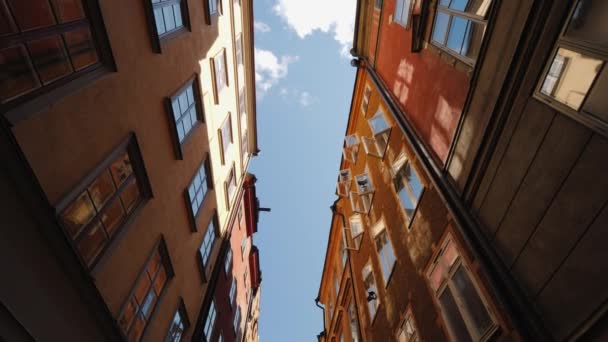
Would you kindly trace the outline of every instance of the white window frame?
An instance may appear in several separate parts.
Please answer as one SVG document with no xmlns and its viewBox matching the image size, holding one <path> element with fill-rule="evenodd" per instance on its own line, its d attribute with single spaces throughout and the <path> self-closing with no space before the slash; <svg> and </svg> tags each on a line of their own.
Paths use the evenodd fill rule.
<svg viewBox="0 0 608 342">
<path fill-rule="evenodd" d="M 373 138 L 362 136 L 362 143 L 367 154 L 380 158 L 383 158 L 388 147 L 392 127 L 382 109 L 379 109 L 374 116 L 368 119 L 368 124 L 372 132 Z M 372 122 L 378 118 L 382 119 L 386 125 L 386 128 L 379 129 L 378 131 Z"/>
<path fill-rule="evenodd" d="M 379 228 L 374 228 L 372 231 L 378 230 L 374 236 L 373 241 L 379 260 L 381 267 L 380 269 L 385 286 L 386 287 L 393 272 L 396 265 L 397 259 L 395 253 L 395 249 L 392 243 L 392 240 L 389 233 L 383 220 L 375 225 Z M 383 243 L 381 248 L 379 248 L 378 243 L 384 241 L 378 240 L 383 238 L 384 235 L 386 238 L 386 243 Z M 390 254 L 392 254 L 392 259 L 391 261 Z M 386 248 L 390 248 L 390 250 Z"/>
<path fill-rule="evenodd" d="M 376 277 L 375 277 L 371 261 L 369 259 L 368 261 L 362 270 L 362 276 L 363 282 L 365 289 L 365 293 L 366 297 L 371 290 L 376 294 L 376 299 L 369 301 L 366 300 L 368 305 L 367 306 L 370 319 L 370 322 L 373 322 L 378 310 L 380 303 L 379 295 L 377 286 Z M 373 283 L 370 287 L 365 283 L 370 276 Z"/>
<path fill-rule="evenodd" d="M 352 181 L 352 177 L 350 169 L 342 169 L 344 170 L 340 170 L 338 180 L 336 191 L 337 195 L 341 197 L 348 197 L 351 187 Z"/>
<path fill-rule="evenodd" d="M 395 160 L 392 165 L 392 172 L 393 186 L 396 196 L 398 199 L 404 215 L 407 221 L 407 227 L 409 231 L 411 228 L 411 223 L 413 220 L 422 197 L 426 188 L 419 175 L 405 153 L 402 152 Z M 400 195 L 400 191 L 405 191 L 413 205 L 411 216 L 406 209 L 403 205 Z M 422 188 L 418 197 L 416 195 L 411 184 L 413 178 L 417 179 Z M 409 177 L 403 174 L 409 170 Z M 398 185 L 402 187 L 398 190 Z"/>
<path fill-rule="evenodd" d="M 405 316 L 397 332 L 396 338 L 397 342 L 419 342 L 420 338 L 418 330 L 414 316 L 412 311 L 411 306 L 408 306 Z"/>
<path fill-rule="evenodd" d="M 393 15 L 393 21 L 405 28 L 409 28 L 410 27 L 412 11 L 415 0 L 396 0 L 395 5 L 395 11 Z"/>
<path fill-rule="evenodd" d="M 358 153 L 359 149 L 359 138 L 357 134 L 352 134 L 345 137 L 344 147 L 343 152 L 343 158 L 353 164 L 356 163 Z"/>
<path fill-rule="evenodd" d="M 492 337 L 499 327 L 498 322 L 490 306 L 488 301 L 480 287 L 479 282 L 471 271 L 464 259 L 462 250 L 459 245 L 450 232 L 445 234 L 441 246 L 433 256 L 433 261 L 428 267 L 426 274 L 429 287 L 431 291 L 434 295 L 433 298 L 442 316 L 445 327 L 452 340 L 456 340 L 455 336 L 450 327 L 442 306 L 439 300 L 441 296 L 448 288 L 455 302 L 472 341 L 485 341 Z M 460 268 L 464 270 L 481 302 L 484 306 L 491 321 L 491 325 L 479 336 L 475 336 L 475 330 L 472 325 L 473 319 L 469 316 L 463 299 L 459 297 L 452 278 Z M 439 266 L 447 270 L 446 277 L 441 280 L 436 289 L 433 288 L 431 277 L 434 270 Z M 444 258 L 441 258 L 446 250 L 451 242 L 455 250 L 456 254 L 450 264 L 442 264 Z"/>
<path fill-rule="evenodd" d="M 366 84 L 363 95 L 361 106 L 361 111 L 364 115 L 365 116 L 369 107 L 369 102 L 371 98 L 371 88 L 369 84 Z"/>
<path fill-rule="evenodd" d="M 365 230 L 363 224 L 363 220 L 360 214 L 354 214 L 349 217 L 349 222 L 348 226 L 344 228 L 346 243 L 346 248 L 356 250 L 358 251 L 360 248 L 363 234 Z M 359 226 L 361 230 L 353 231 L 353 226 Z"/>
</svg>

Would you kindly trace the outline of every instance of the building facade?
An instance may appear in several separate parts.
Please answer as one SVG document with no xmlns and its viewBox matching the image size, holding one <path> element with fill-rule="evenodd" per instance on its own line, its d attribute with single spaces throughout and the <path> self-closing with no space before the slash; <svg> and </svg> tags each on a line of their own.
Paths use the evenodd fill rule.
<svg viewBox="0 0 608 342">
<path fill-rule="evenodd" d="M 386 0 L 382 1 L 358 1 L 353 53 L 357 74 L 340 167 L 325 264 L 317 300 L 323 306 L 325 328 L 318 338 L 329 341 L 598 340 L 606 339 L 607 266 L 606 241 L 608 186 L 601 176 L 608 172 L 605 155 L 608 148 L 606 134 L 608 106 L 600 95 L 607 88 L 605 26 L 599 18 L 608 16 L 608 7 L 598 1 L 424 1 Z"/>
<path fill-rule="evenodd" d="M 33 261 L 20 271 L 25 287 L 7 286 L 2 291 L 3 318 L 33 339 L 161 341 L 210 340 L 210 336 L 196 335 L 196 328 L 205 318 L 216 286 L 213 277 L 224 264 L 225 245 L 239 208 L 251 156 L 258 154 L 253 59 L 253 10 L 251 1 L 214 0 L 198 1 L 183 0 L 130 2 L 85 0 L 55 2 L 47 1 L 1 3 L 0 10 L 2 27 L 0 53 L 2 68 L 0 91 L 4 148 L 11 152 L 3 169 L 3 181 L 13 189 L 3 201 L 12 202 L 11 192 L 25 199 L 13 205 L 40 218 L 31 219 L 14 214 L 8 225 L 30 227 L 22 234 L 30 234 L 41 247 L 34 255 L 47 255 L 50 279 L 43 281 L 31 276 L 42 268 Z M 55 316 L 55 323 L 43 321 L 40 316 L 54 316 L 58 292 L 78 288 L 66 298 L 76 310 Z M 56 284 L 32 297 L 36 283 Z M 25 253 L 12 249 L 4 250 L 7 261 Z M 10 241 L 23 242 L 24 237 L 2 229 Z M 89 321 L 74 331 L 65 320 Z M 34 298 L 42 304 L 40 312 L 32 312 Z"/>
</svg>

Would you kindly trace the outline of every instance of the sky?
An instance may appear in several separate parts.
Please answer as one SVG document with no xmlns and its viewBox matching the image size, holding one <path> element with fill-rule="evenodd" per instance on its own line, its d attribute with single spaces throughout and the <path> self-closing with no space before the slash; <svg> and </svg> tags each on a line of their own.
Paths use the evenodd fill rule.
<svg viewBox="0 0 608 342">
<path fill-rule="evenodd" d="M 318 293 L 325 254 L 331 217 L 330 207 L 336 198 L 335 188 L 354 83 L 356 69 L 351 67 L 348 53 L 352 44 L 356 0 L 255 0 L 254 5 L 258 140 L 261 153 L 252 162 L 250 170 L 259 179 L 256 185 L 261 207 L 271 207 L 272 213 L 261 213 L 258 232 L 254 238 L 255 244 L 259 247 L 262 276 L 262 290 L 259 330 L 261 341 L 267 342 L 280 341 L 314 341 L 323 328 L 322 311 L 313 303 Z"/>
</svg>

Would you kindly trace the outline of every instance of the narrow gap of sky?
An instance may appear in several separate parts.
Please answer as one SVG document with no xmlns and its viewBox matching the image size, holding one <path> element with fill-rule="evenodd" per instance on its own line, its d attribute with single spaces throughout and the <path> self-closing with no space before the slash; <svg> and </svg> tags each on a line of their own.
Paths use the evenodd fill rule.
<svg viewBox="0 0 608 342">
<path fill-rule="evenodd" d="M 313 304 L 319 288 L 331 217 L 330 206 L 336 198 L 335 187 L 354 83 L 355 69 L 350 66 L 347 52 L 352 44 L 356 0 L 256 0 L 254 4 L 258 136 L 261 153 L 252 163 L 251 172 L 258 177 L 257 192 L 262 206 L 272 208 L 272 213 L 261 213 L 258 232 L 254 242 L 259 246 L 262 272 L 262 293 L 259 332 L 262 341 L 312 341 L 323 328 L 322 311 Z"/>
</svg>

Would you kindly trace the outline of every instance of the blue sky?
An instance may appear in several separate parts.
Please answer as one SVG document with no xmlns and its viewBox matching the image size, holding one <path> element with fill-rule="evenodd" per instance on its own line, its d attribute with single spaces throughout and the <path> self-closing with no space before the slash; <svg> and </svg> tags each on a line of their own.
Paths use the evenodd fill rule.
<svg viewBox="0 0 608 342">
<path fill-rule="evenodd" d="M 256 60 L 258 139 L 262 152 L 252 163 L 250 171 L 258 177 L 257 190 L 262 206 L 272 208 L 272 213 L 262 213 L 254 243 L 259 246 L 263 281 L 259 329 L 261 341 L 313 341 L 322 329 L 322 312 L 313 304 L 318 291 L 331 217 L 330 206 L 335 199 L 335 188 L 353 86 L 355 71 L 344 54 L 351 47 L 355 0 L 256 0 L 254 4 L 256 27 L 255 38 Z M 324 11 L 315 10 L 324 7 Z"/>
</svg>

